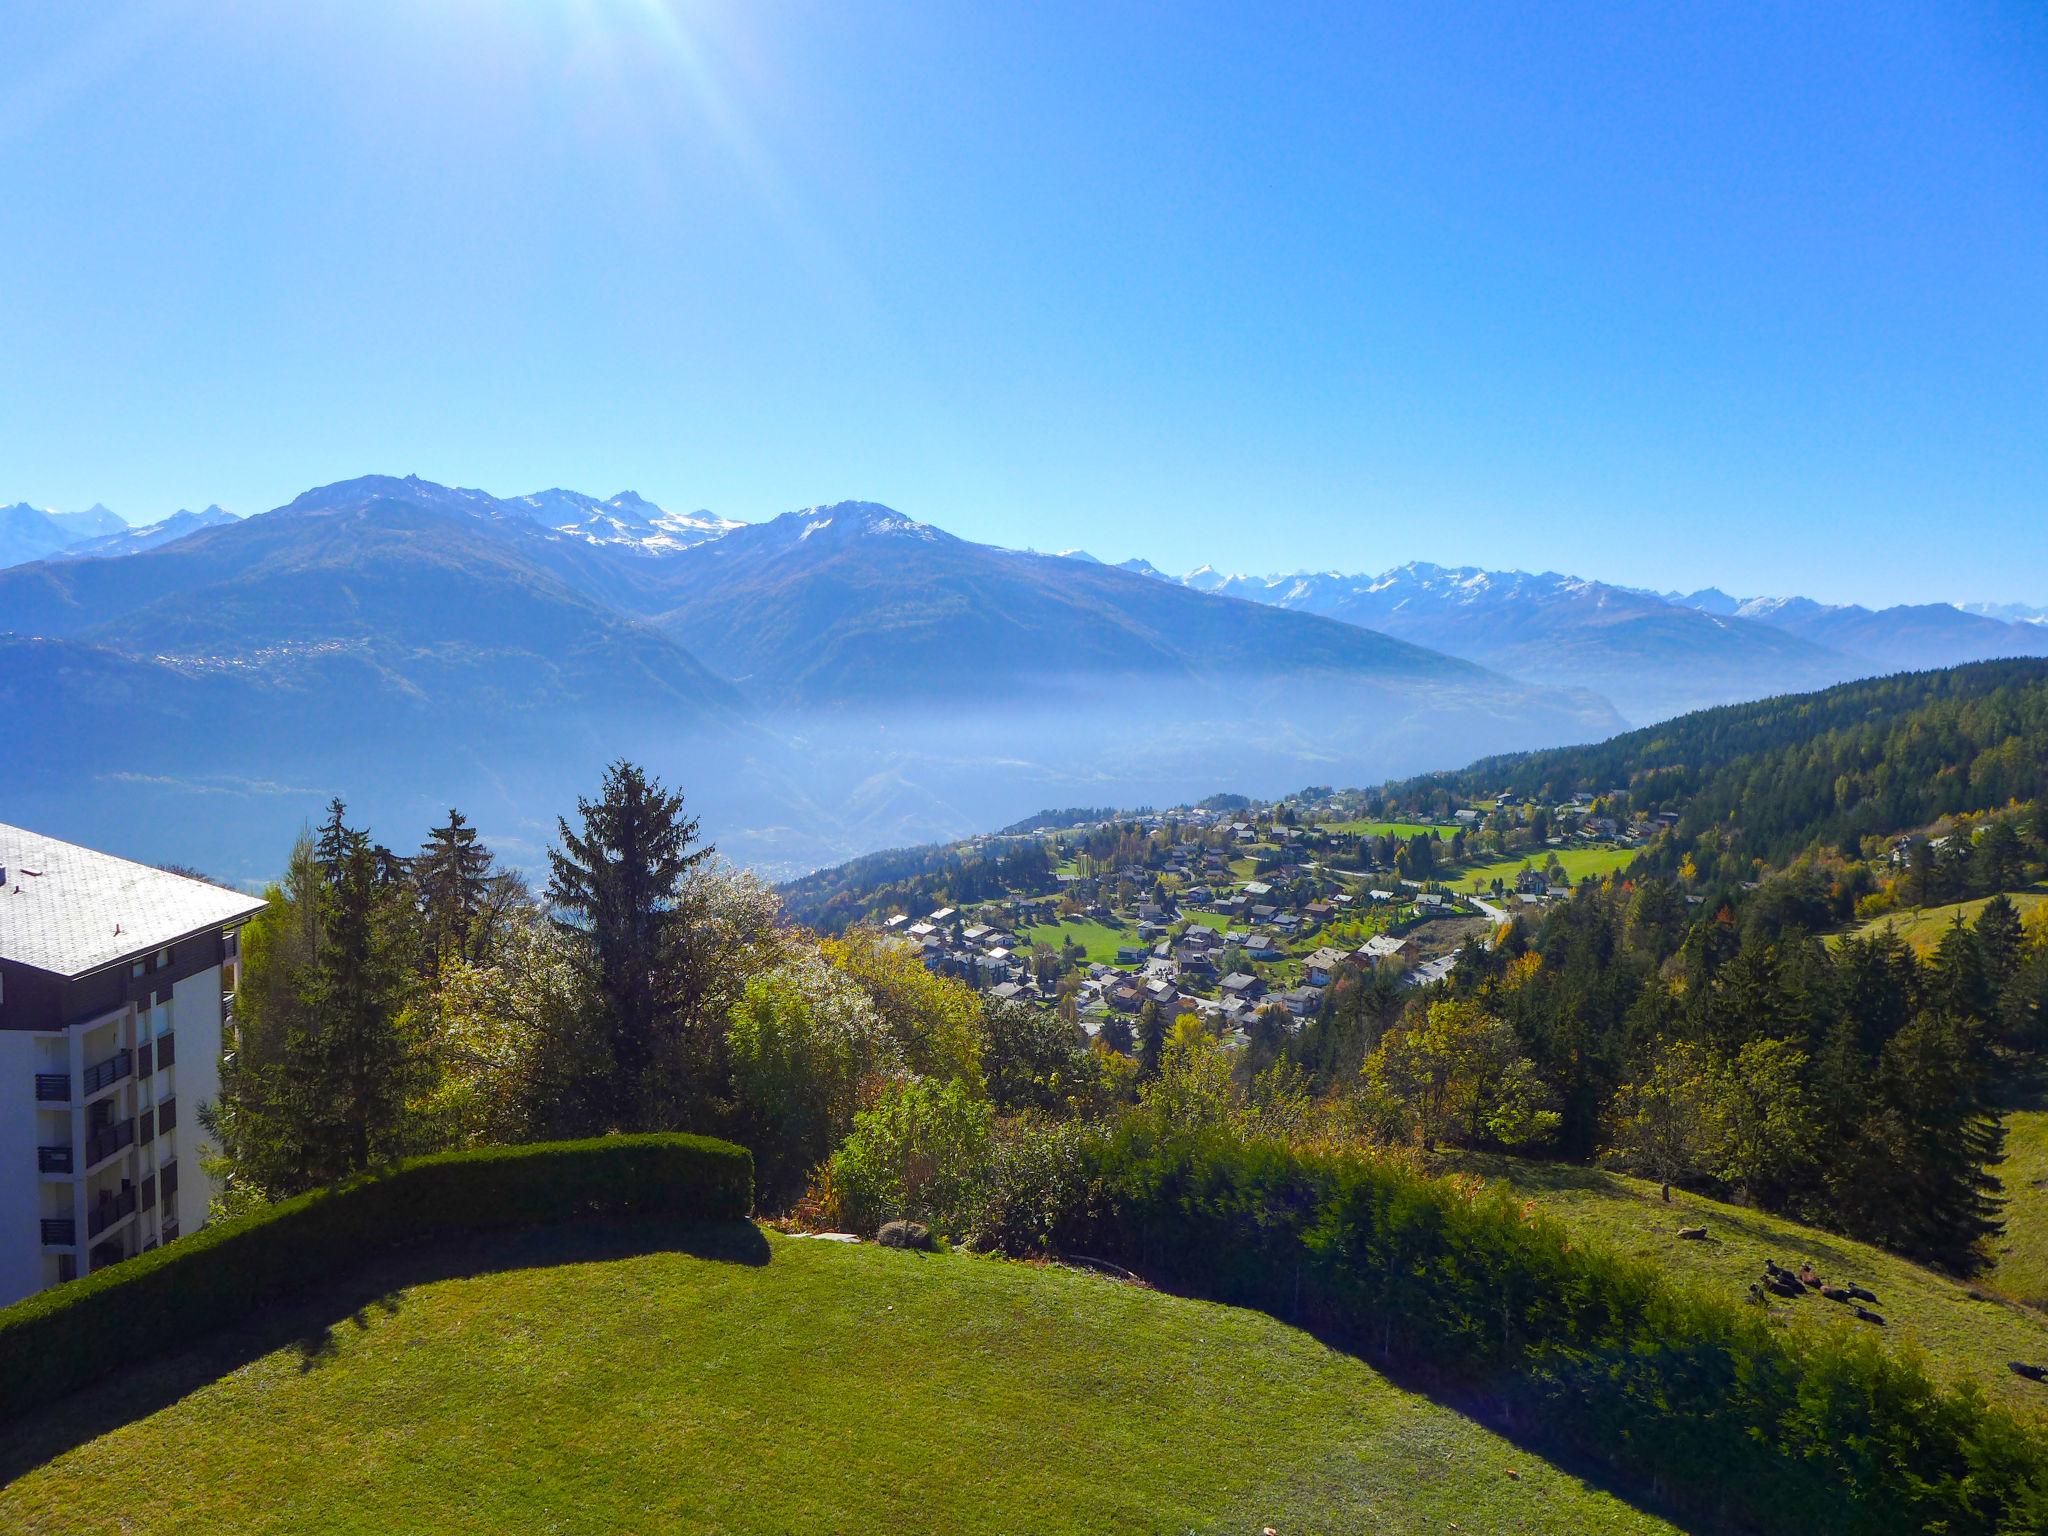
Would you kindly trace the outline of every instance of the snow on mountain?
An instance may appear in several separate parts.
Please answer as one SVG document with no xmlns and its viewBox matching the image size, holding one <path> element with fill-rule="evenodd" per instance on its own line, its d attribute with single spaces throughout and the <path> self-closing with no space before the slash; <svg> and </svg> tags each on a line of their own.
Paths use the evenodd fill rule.
<svg viewBox="0 0 2048 1536">
<path fill-rule="evenodd" d="M 506 498 L 505 505 L 519 510 L 558 533 L 591 543 L 651 555 L 671 554 L 722 535 L 742 525 L 704 510 L 688 513 L 672 512 L 631 491 L 622 491 L 605 500 L 561 488 Z"/>
<path fill-rule="evenodd" d="M 241 521 L 237 515 L 213 503 L 202 511 L 182 509 L 155 523 L 130 527 L 124 524 L 120 531 L 100 537 L 86 539 L 64 549 L 63 558 L 113 558 L 155 548 L 204 529 Z"/>
<path fill-rule="evenodd" d="M 1953 604 L 1960 611 L 1977 616 L 2018 623 L 2048 625 L 2048 607 L 2039 607 L 2023 603 L 1966 602 Z"/>
</svg>

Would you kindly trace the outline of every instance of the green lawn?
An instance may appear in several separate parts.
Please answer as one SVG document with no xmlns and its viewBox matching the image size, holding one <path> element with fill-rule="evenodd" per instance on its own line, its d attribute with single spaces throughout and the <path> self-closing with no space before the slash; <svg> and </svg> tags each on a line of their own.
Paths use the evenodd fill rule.
<svg viewBox="0 0 2048 1536">
<path fill-rule="evenodd" d="M 1447 841 L 1452 828 L 1409 822 L 1350 820 L 1320 824 L 1323 830 L 1329 833 L 1379 837 L 1396 836 L 1406 839 L 1434 830 L 1443 832 Z"/>
<path fill-rule="evenodd" d="M 1967 925 L 1974 921 L 1988 901 L 1989 897 L 1919 909 L 1904 909 L 1867 921 L 1854 930 L 1859 936 L 1869 937 L 1889 927 L 1923 955 L 1931 953 L 1959 915 Z M 2011 901 L 2023 916 L 2034 907 L 2048 901 L 2048 891 L 2037 887 L 2024 891 L 2009 893 Z"/>
<path fill-rule="evenodd" d="M 1136 929 L 1111 927 L 1092 920 L 1071 919 L 1059 924 L 1020 928 L 1017 935 L 1026 947 L 1043 941 L 1057 951 L 1069 941 L 1081 943 L 1091 963 L 1114 964 L 1118 947 L 1140 944 Z"/>
<path fill-rule="evenodd" d="M 1959 1282 L 1874 1248 L 1769 1215 L 1677 1192 L 1671 1205 L 1662 1204 L 1655 1185 L 1590 1168 L 1461 1154 L 1450 1165 L 1501 1182 L 1566 1222 L 1576 1232 L 1734 1297 L 1742 1297 L 1767 1256 L 1790 1268 L 1809 1258 L 1826 1278 L 1862 1282 L 1880 1298 L 1874 1309 L 1888 1320 L 1880 1335 L 1892 1346 L 1918 1346 L 1940 1376 L 1974 1380 L 1994 1399 L 2034 1416 L 2048 1417 L 2048 1385 L 2026 1381 L 2006 1369 L 2012 1359 L 2048 1364 L 2048 1315 L 1992 1295 L 1995 1274 L 1980 1285 Z M 1862 1328 L 1837 1305 L 1813 1294 L 1798 1300 L 1772 1303 L 1794 1324 Z M 1678 1239 L 1677 1226 L 1705 1223 L 1711 1236 L 1706 1242 Z M 2038 1126 L 2031 1132 L 2030 1157 L 2048 1155 L 2048 1131 Z M 1999 1171 L 2010 1183 L 2014 1171 L 2009 1163 Z"/>
<path fill-rule="evenodd" d="M 1555 851 L 1570 881 L 1574 883 L 1588 875 L 1599 877 L 1624 868 L 1634 860 L 1639 850 L 1629 847 L 1592 847 L 1542 851 L 1539 856 L 1519 856 L 1462 868 L 1446 879 L 1458 889 L 1469 891 L 1489 886 L 1493 878 L 1498 877 L 1511 888 L 1524 863 L 1532 863 L 1540 870 L 1546 866 L 1550 853 Z"/>
<path fill-rule="evenodd" d="M 757 1532 L 1286 1532 L 1648 1533 L 1674 1530 L 1265 1315 L 1168 1296 L 1091 1275 L 960 1255 L 930 1256 L 767 1236 L 743 1227 L 694 1238 L 695 1253 L 629 1247 L 623 1238 L 558 1231 L 502 1236 L 459 1252 L 389 1261 L 343 1293 L 272 1315 L 259 1331 L 229 1331 L 197 1352 L 139 1363 L 123 1380 L 76 1395 L 0 1439 L 0 1529 L 18 1533 Z"/>
</svg>

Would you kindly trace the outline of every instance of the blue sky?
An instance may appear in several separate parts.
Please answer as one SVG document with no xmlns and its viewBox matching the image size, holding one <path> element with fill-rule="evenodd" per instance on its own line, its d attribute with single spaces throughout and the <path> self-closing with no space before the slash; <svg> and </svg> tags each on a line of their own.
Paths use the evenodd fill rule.
<svg viewBox="0 0 2048 1536">
<path fill-rule="evenodd" d="M 561 484 L 752 519 L 823 500 L 865 496 L 984 540 L 1242 569 L 1378 569 L 1411 558 L 1570 570 L 1620 581 L 1877 601 L 1963 597 L 2048 602 L 2048 13 L 2036 4 L 1713 6 L 792 5 L 751 0 L 361 0 L 52 6 L 0 0 L 0 497 L 72 508 L 100 499 L 138 520 L 213 500 L 255 511 L 324 481 L 380 469 L 514 492 Z"/>
</svg>

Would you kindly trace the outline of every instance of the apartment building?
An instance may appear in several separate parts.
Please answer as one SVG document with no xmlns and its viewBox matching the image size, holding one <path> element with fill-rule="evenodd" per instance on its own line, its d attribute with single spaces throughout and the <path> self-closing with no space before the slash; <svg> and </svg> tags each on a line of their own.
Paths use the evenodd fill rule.
<svg viewBox="0 0 2048 1536">
<path fill-rule="evenodd" d="M 220 1052 L 236 980 L 239 928 L 264 905 L 257 898 L 0 823 L 0 1305 L 150 1249 L 202 1224 L 212 1191 L 195 1157 L 201 1135 L 195 1111 L 217 1095 Z"/>
</svg>

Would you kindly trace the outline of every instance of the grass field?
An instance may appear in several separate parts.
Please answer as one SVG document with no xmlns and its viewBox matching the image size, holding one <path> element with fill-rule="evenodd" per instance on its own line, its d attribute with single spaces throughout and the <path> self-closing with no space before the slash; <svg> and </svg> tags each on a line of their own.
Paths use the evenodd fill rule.
<svg viewBox="0 0 2048 1536">
<path fill-rule="evenodd" d="M 1903 909 L 1865 922 L 1852 931 L 1862 937 L 1869 937 L 1889 927 L 1923 955 L 1931 953 L 1959 915 L 1966 924 L 1973 922 L 1990 898 L 1979 899 L 1919 909 Z M 2010 899 L 2023 917 L 2033 908 L 2048 901 L 2048 890 L 2037 888 L 2010 893 Z"/>
<path fill-rule="evenodd" d="M 418 1254 L 367 1273 L 358 1284 L 76 1396 L 0 1438 L 0 1529 L 21 1533 L 752 1532 L 1286 1532 L 1649 1533 L 1675 1530 L 1264 1315 L 1168 1296 L 1090 1275 L 958 1255 L 930 1256 L 769 1236 L 744 1226 L 714 1234 L 666 1234 L 696 1251 L 650 1251 L 619 1236 L 554 1231 L 503 1236 L 456 1254 Z"/>
<path fill-rule="evenodd" d="M 1078 942 L 1083 946 L 1091 963 L 1114 964 L 1118 947 L 1140 943 L 1136 929 L 1111 927 L 1091 920 L 1070 919 L 1064 923 L 1022 928 L 1018 931 L 1021 942 L 1027 946 L 1042 942 L 1059 951 L 1067 941 Z"/>
<path fill-rule="evenodd" d="M 1638 849 L 1626 847 L 1593 847 L 1555 850 L 1570 880 L 1575 883 L 1588 875 L 1599 877 L 1626 867 L 1637 855 Z M 1511 888 L 1524 863 L 1533 863 L 1539 870 L 1547 864 L 1550 850 L 1545 849 L 1540 856 L 1520 856 L 1462 868 L 1447 880 L 1457 888 L 1470 891 L 1490 886 L 1491 880 L 1498 876 Z"/>
<path fill-rule="evenodd" d="M 1653 1262 L 1671 1273 L 1740 1299 L 1766 1257 L 1793 1268 L 1809 1258 L 1826 1278 L 1861 1282 L 1881 1298 L 1874 1309 L 1888 1320 L 1881 1336 L 1891 1345 L 1920 1348 L 1936 1372 L 1948 1380 L 1973 1379 L 1992 1399 L 2037 1417 L 2048 1418 L 2048 1386 L 2012 1375 L 2006 1362 L 2017 1360 L 2048 1364 L 2048 1315 L 1994 1296 L 1986 1286 L 1961 1283 L 1879 1250 L 1762 1213 L 1676 1192 L 1671 1205 L 1662 1204 L 1655 1185 L 1594 1169 L 1493 1157 L 1464 1156 L 1452 1166 L 1505 1184 L 1590 1239 Z M 1864 1328 L 1835 1304 L 1811 1293 L 1798 1301 L 1772 1302 L 1794 1325 Z M 1711 1236 L 1704 1242 L 1678 1239 L 1676 1227 L 1705 1223 Z M 2034 1129 L 2031 1156 L 2048 1156 L 2048 1124 Z M 2010 1183 L 2015 1172 L 2009 1163 L 1999 1171 Z M 2042 1254 L 2030 1247 L 2029 1262 L 2039 1265 Z"/>
<path fill-rule="evenodd" d="M 1406 839 L 1433 830 L 1444 832 L 1446 840 L 1453 829 L 1408 822 L 1351 820 L 1320 824 L 1325 832 L 1377 837 L 1396 836 Z"/>
</svg>

